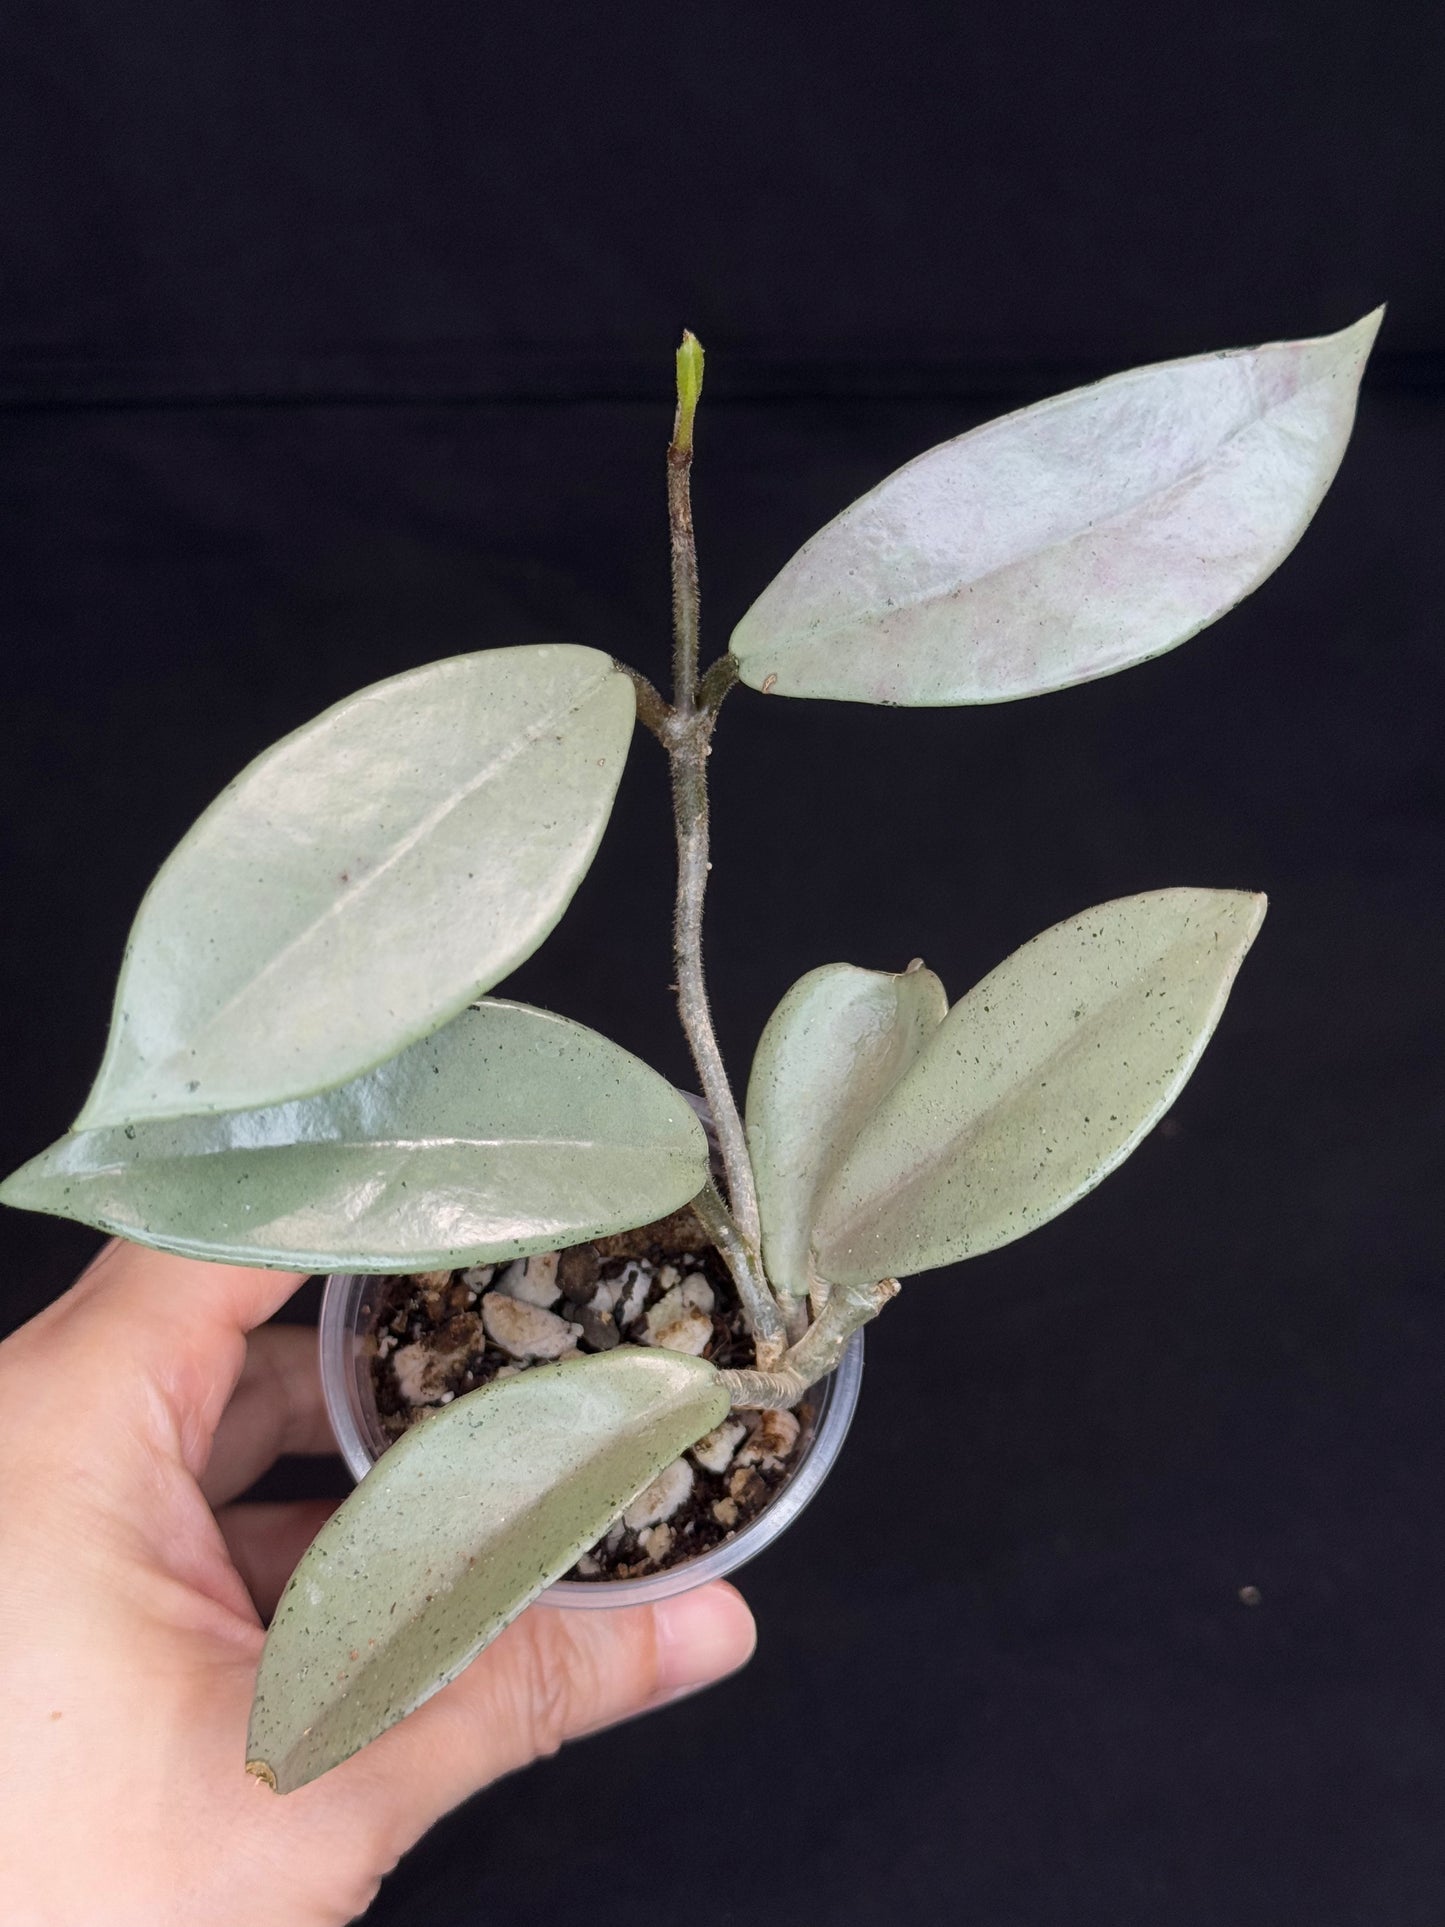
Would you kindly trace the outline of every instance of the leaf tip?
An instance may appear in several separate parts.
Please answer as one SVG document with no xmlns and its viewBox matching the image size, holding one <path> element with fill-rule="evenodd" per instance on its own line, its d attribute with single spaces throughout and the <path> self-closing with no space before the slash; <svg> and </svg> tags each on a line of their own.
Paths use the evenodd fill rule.
<svg viewBox="0 0 1445 1927">
<path fill-rule="evenodd" d="M 276 1773 L 267 1762 L 257 1757 L 246 1761 L 245 1772 L 267 1785 L 274 1793 L 279 1791 Z"/>
<path fill-rule="evenodd" d="M 1338 346 L 1344 356 L 1352 362 L 1361 373 L 1373 347 L 1386 312 L 1386 305 L 1382 303 L 1357 321 L 1325 339 Z"/>
<path fill-rule="evenodd" d="M 1268 897 L 1264 892 L 1256 891 L 1250 892 L 1246 891 L 1237 893 L 1240 898 L 1241 924 L 1247 944 L 1252 942 L 1259 932 L 1268 910 Z"/>
<path fill-rule="evenodd" d="M 1258 932 L 1268 908 L 1268 898 L 1263 892 L 1229 888 L 1180 891 L 1180 900 L 1192 915 L 1200 909 L 1218 925 L 1236 932 L 1247 946 Z"/>
<path fill-rule="evenodd" d="M 112 1078 L 108 1060 L 102 1066 L 70 1128 L 71 1136 L 86 1131 L 123 1127 L 150 1115 L 166 1115 L 165 1107 L 152 1092 L 152 1104 L 148 1105 L 132 1081 L 129 1086 L 121 1079 L 117 1094 L 117 1080 Z M 205 1106 L 194 1101 L 193 1093 L 187 1093 L 192 1103 L 173 1105 L 172 1115 L 190 1108 L 199 1113 Z"/>
<path fill-rule="evenodd" d="M 1216 940 L 1232 958 L 1231 975 L 1240 965 L 1255 941 L 1268 910 L 1268 899 L 1264 892 L 1233 889 L 1224 889 L 1208 893 L 1211 901 L 1208 913 L 1214 924 Z"/>
<path fill-rule="evenodd" d="M 40 1159 L 30 1159 L 0 1181 L 0 1205 L 27 1210 L 43 1209 L 34 1180 L 34 1168 Z"/>
</svg>

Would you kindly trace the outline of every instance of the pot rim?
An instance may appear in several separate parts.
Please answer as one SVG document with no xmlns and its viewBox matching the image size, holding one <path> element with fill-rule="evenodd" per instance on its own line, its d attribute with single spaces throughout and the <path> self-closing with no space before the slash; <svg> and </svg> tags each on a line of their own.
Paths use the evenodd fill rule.
<svg viewBox="0 0 1445 1927">
<path fill-rule="evenodd" d="M 839 1454 L 853 1418 L 861 1383 L 864 1347 L 862 1330 L 853 1335 L 837 1368 L 811 1390 L 818 1407 L 812 1433 L 790 1478 L 752 1521 L 706 1553 L 673 1568 L 632 1579 L 589 1582 L 559 1580 L 539 1595 L 539 1603 L 572 1608 L 609 1608 L 657 1602 L 723 1577 L 751 1560 L 791 1525 L 819 1488 Z M 322 1387 L 329 1420 L 344 1463 L 358 1483 L 379 1456 L 367 1431 L 360 1390 L 361 1320 L 366 1288 L 377 1274 L 335 1273 L 326 1278 L 318 1330 Z"/>
</svg>

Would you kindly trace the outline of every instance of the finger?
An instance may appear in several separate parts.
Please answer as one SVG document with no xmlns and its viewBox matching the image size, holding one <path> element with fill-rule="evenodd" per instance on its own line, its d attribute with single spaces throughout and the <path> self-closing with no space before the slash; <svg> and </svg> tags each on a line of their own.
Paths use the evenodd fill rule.
<svg viewBox="0 0 1445 1927">
<path fill-rule="evenodd" d="M 217 1427 L 209 1459 L 200 1482 L 207 1500 L 216 1507 L 245 1491 L 283 1455 L 334 1453 L 337 1449 L 326 1412 L 320 1377 L 314 1328 L 271 1324 L 257 1328 L 247 1339 L 244 1368 Z"/>
<path fill-rule="evenodd" d="M 216 1516 L 233 1562 L 241 1576 L 262 1619 L 268 1621 L 299 1560 L 339 1502 L 335 1500 L 308 1500 L 284 1503 L 252 1503 L 222 1507 Z"/>
<path fill-rule="evenodd" d="M 116 1238 L 106 1245 L 56 1306 L 89 1311 L 144 1324 L 158 1317 L 170 1324 L 179 1316 L 198 1325 L 243 1334 L 272 1317 L 308 1274 L 300 1272 L 218 1264 L 151 1249 Z"/>
<path fill-rule="evenodd" d="M 108 1401 L 123 1397 L 131 1417 L 140 1412 L 154 1421 L 152 1444 L 167 1454 L 177 1454 L 194 1474 L 205 1465 L 214 1432 L 246 1361 L 245 1334 L 270 1316 L 296 1289 L 305 1274 L 217 1265 L 158 1252 L 117 1240 L 105 1246 L 79 1280 L 21 1333 L 35 1346 L 64 1345 L 74 1374 L 89 1388 L 94 1379 L 95 1416 L 112 1429 Z M 160 1396 L 153 1411 L 137 1393 L 136 1378 L 144 1379 Z"/>
<path fill-rule="evenodd" d="M 403 1852 L 449 1809 L 498 1777 L 564 1744 L 719 1680 L 745 1663 L 756 1644 L 753 1618 L 739 1593 L 721 1581 L 652 1605 L 599 1611 L 533 1606 L 457 1680 L 337 1771 L 351 1777 L 364 1821 L 382 1856 Z"/>
</svg>

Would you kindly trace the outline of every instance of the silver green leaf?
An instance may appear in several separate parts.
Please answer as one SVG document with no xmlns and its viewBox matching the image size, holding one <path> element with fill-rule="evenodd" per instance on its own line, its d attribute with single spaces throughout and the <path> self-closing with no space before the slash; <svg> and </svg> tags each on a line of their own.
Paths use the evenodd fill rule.
<svg viewBox="0 0 1445 1927">
<path fill-rule="evenodd" d="M 631 682 L 599 651 L 562 644 L 485 651 L 432 664 L 362 690 L 262 754 L 218 797 L 165 863 L 142 903 L 128 942 L 105 1059 L 78 1122 L 82 1128 L 275 1104 L 326 1089 L 367 1070 L 438 1027 L 531 954 L 556 924 L 591 862 L 614 800 L 636 709 Z"/>
<path fill-rule="evenodd" d="M 74 1132 L 13 1174 L 0 1189 L 0 1202 L 67 1216 L 148 1245 L 213 1260 L 290 1269 L 382 1272 L 491 1261 L 548 1249 L 649 1222 L 688 1202 L 708 1181 L 708 1150 L 702 1127 L 685 1099 L 639 1059 L 579 1024 L 526 1006 L 489 999 L 371 1072 L 331 1092 L 263 1109 Z"/>
<path fill-rule="evenodd" d="M 747 684 L 783 695 L 920 706 L 998 702 L 1041 693 L 1115 672 L 1177 646 L 1223 614 L 1266 579 L 1299 540 L 1336 472 L 1350 434 L 1360 377 L 1383 311 L 1335 335 L 1187 359 L 1128 372 L 999 419 L 917 457 L 843 512 L 800 550 L 744 615 L 729 645 Z"/>
<path fill-rule="evenodd" d="M 702 1359 L 656 1349 L 627 1348 L 538 1368 L 467 1394 L 409 1431 L 384 1455 L 324 1527 L 303 1557 L 277 1607 L 263 1651 L 248 1733 L 248 1766 L 285 1793 L 307 1783 L 354 1753 L 454 1679 L 525 1606 L 561 1575 L 659 1471 L 724 1418 L 730 1401 L 714 1368 Z"/>
<path fill-rule="evenodd" d="M 914 1273 L 994 1249 L 1036 1227 L 1076 1202 L 1124 1159 L 1169 1107 L 1187 1080 L 1220 1016 L 1235 974 L 1263 919 L 1266 899 L 1246 892 L 1179 888 L 1109 902 L 1048 930 L 1009 958 L 955 1005 L 908 1070 L 873 1111 L 817 1202 L 813 1259 L 824 1278 L 843 1287 Z"/>
<path fill-rule="evenodd" d="M 918 964 L 897 975 L 835 963 L 811 971 L 791 988 L 767 1023 L 754 1058 L 746 1100 L 747 1137 L 757 1182 L 767 1274 L 774 1286 L 798 1302 L 814 1296 L 819 1282 L 810 1275 L 809 1250 L 817 1194 L 845 1155 L 869 1114 L 908 1068 L 948 1010 L 941 980 Z"/>
</svg>

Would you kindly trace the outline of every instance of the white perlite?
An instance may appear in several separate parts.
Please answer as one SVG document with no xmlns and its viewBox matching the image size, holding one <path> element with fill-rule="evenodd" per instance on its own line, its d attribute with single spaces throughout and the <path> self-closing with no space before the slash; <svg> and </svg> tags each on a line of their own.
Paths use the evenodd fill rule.
<svg viewBox="0 0 1445 1927">
<path fill-rule="evenodd" d="M 588 1302 L 593 1310 L 600 1314 L 612 1314 L 623 1289 L 621 1280 L 614 1279 L 600 1282 L 596 1285 Z"/>
<path fill-rule="evenodd" d="M 780 1465 L 792 1451 L 797 1442 L 800 1429 L 799 1421 L 793 1412 L 765 1410 L 745 1445 L 737 1455 L 738 1465 L 762 1465 L 771 1469 Z"/>
<path fill-rule="evenodd" d="M 432 1360 L 425 1347 L 417 1342 L 398 1348 L 392 1361 L 399 1391 L 406 1402 L 413 1406 L 426 1403 L 431 1394 L 425 1389 Z"/>
<path fill-rule="evenodd" d="M 553 1251 L 513 1261 L 496 1281 L 495 1289 L 517 1301 L 545 1309 L 553 1306 L 561 1295 L 561 1288 L 556 1280 L 560 1253 Z"/>
<path fill-rule="evenodd" d="M 658 1476 L 623 1512 L 623 1522 L 630 1530 L 639 1531 L 669 1519 L 686 1501 L 692 1492 L 694 1481 L 693 1468 L 686 1458 L 679 1458 L 667 1466 Z"/>
<path fill-rule="evenodd" d="M 490 1285 L 497 1268 L 495 1265 L 481 1265 L 466 1269 L 461 1274 L 461 1282 L 474 1293 Z"/>
<path fill-rule="evenodd" d="M 713 1335 L 712 1321 L 709 1316 L 685 1297 L 689 1280 L 665 1294 L 647 1313 L 645 1339 L 652 1346 L 697 1356 L 702 1354 Z"/>
<path fill-rule="evenodd" d="M 541 1307 L 518 1300 L 495 1288 L 481 1302 L 482 1321 L 487 1335 L 503 1350 L 516 1359 L 560 1359 L 574 1351 L 582 1328 Z"/>
<path fill-rule="evenodd" d="M 711 1284 L 703 1273 L 695 1271 L 682 1280 L 680 1289 L 683 1302 L 704 1313 L 711 1314 L 715 1306 L 715 1295 Z"/>
<path fill-rule="evenodd" d="M 661 1523 L 644 1530 L 639 1537 L 639 1543 L 646 1556 L 653 1562 L 659 1564 L 663 1561 L 671 1549 L 673 1540 L 673 1531 L 669 1525 Z"/>
<path fill-rule="evenodd" d="M 618 1282 L 620 1287 L 620 1299 L 616 1301 L 615 1318 L 620 1328 L 633 1323 L 639 1315 L 651 1285 L 653 1276 L 650 1268 L 634 1261 L 625 1267 Z"/>
<path fill-rule="evenodd" d="M 739 1420 L 728 1420 L 690 1447 L 693 1458 L 705 1471 L 719 1475 L 726 1470 L 739 1444 L 747 1434 L 747 1426 Z"/>
<path fill-rule="evenodd" d="M 440 1402 L 447 1388 L 447 1381 L 472 1350 L 480 1349 L 481 1337 L 474 1314 L 467 1314 L 467 1335 L 461 1343 L 446 1351 L 439 1351 L 421 1342 L 398 1346 L 391 1359 L 399 1391 L 406 1403 L 414 1407 Z"/>
</svg>

